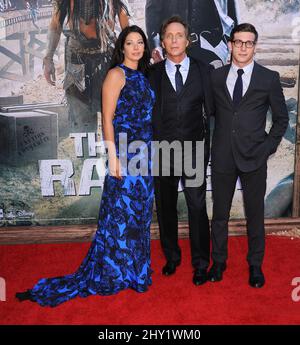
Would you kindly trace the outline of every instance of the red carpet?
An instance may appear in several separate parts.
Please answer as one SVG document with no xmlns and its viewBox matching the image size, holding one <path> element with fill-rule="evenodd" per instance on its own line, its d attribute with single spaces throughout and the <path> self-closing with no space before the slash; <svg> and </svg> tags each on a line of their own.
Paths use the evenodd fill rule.
<svg viewBox="0 0 300 345">
<path fill-rule="evenodd" d="M 223 281 L 218 283 L 210 283 L 197 287 L 192 284 L 192 269 L 190 262 L 189 241 L 181 240 L 183 262 L 173 277 L 162 277 L 161 268 L 164 263 L 159 241 L 152 241 L 152 250 L 153 284 L 149 291 L 141 294 L 129 289 L 111 297 L 91 296 L 87 298 L 77 298 L 55 308 L 44 307 L 28 302 L 18 302 L 14 296 L 16 291 L 21 291 L 32 286 L 40 278 L 66 274 L 75 271 L 88 249 L 90 243 L 4 246 L 0 246 L 0 276 L 6 280 L 6 302 L 0 302 L 0 325 L 19 324 L 99 324 L 126 324 L 130 325 L 145 324 L 155 325 L 164 324 L 200 325 L 205 324 L 300 324 L 300 302 L 294 302 L 291 297 L 293 288 L 291 284 L 294 277 L 300 277 L 300 239 L 294 239 L 275 237 L 267 237 L 267 248 L 264 269 L 267 284 L 261 289 L 254 289 L 248 286 L 248 270 L 246 261 L 247 241 L 245 237 L 231 237 L 229 241 L 230 257 Z"/>
</svg>

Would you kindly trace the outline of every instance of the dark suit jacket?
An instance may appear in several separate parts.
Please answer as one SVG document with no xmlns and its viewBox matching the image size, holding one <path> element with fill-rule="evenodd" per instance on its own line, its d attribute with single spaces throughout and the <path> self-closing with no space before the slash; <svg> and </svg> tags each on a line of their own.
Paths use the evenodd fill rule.
<svg viewBox="0 0 300 345">
<path fill-rule="evenodd" d="M 164 138 L 161 138 L 160 133 L 162 125 L 162 79 L 163 73 L 165 69 L 165 60 L 151 66 L 149 78 L 151 86 L 155 92 L 156 96 L 156 101 L 153 110 L 152 120 L 153 126 L 153 134 L 154 140 L 164 140 Z M 211 67 L 201 62 L 190 57 L 191 61 L 193 61 L 197 64 L 199 72 L 199 83 L 202 83 L 202 88 L 204 92 L 204 103 L 203 105 L 204 113 L 198 114 L 193 114 L 193 116 L 204 116 L 205 124 L 206 128 L 202 130 L 206 130 L 207 136 L 205 137 L 209 138 L 209 120 L 214 111 L 214 107 L 211 87 L 210 78 L 210 73 Z M 192 138 L 188 138 L 185 140 L 193 140 Z M 193 124 L 191 122 L 191 127 Z"/>
<path fill-rule="evenodd" d="M 242 171 L 247 172 L 254 171 L 263 165 L 267 160 L 270 154 L 275 152 L 286 130 L 288 123 L 288 113 L 278 73 L 255 63 L 249 87 L 240 104 L 235 108 L 228 90 L 226 83 L 227 77 L 230 69 L 230 65 L 214 70 L 211 75 L 214 100 L 216 109 L 215 116 L 215 127 L 213 135 L 211 157 L 212 169 L 219 172 L 232 172 L 236 166 Z M 272 112 L 272 126 L 268 134 L 265 130 L 266 122 L 266 118 L 269 107 Z"/>
</svg>

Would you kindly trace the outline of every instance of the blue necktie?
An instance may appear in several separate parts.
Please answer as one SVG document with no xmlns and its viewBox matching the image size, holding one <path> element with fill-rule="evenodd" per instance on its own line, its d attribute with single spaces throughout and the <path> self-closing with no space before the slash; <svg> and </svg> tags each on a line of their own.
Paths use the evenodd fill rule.
<svg viewBox="0 0 300 345">
<path fill-rule="evenodd" d="M 238 69 L 237 72 L 238 76 L 234 87 L 233 94 L 233 102 L 235 105 L 236 106 L 239 104 L 242 98 L 243 94 L 243 85 L 242 76 L 244 72 L 244 70 L 242 69 Z"/>
<path fill-rule="evenodd" d="M 181 91 L 183 87 L 183 80 L 182 75 L 179 70 L 181 66 L 180 64 L 176 64 L 178 65 L 174 65 L 176 66 L 175 81 L 176 91 L 178 95 Z"/>
</svg>

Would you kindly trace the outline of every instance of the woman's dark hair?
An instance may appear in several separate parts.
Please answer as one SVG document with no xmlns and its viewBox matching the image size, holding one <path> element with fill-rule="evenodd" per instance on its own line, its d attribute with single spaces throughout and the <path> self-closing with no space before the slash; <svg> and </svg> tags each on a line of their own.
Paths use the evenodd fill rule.
<svg viewBox="0 0 300 345">
<path fill-rule="evenodd" d="M 112 58 L 111 67 L 112 68 L 124 62 L 124 56 L 123 52 L 125 41 L 127 37 L 130 33 L 139 33 L 142 37 L 144 44 L 144 53 L 138 64 L 138 70 L 145 74 L 147 74 L 148 70 L 150 66 L 150 50 L 148 44 L 147 39 L 145 34 L 141 28 L 135 25 L 131 25 L 133 26 L 129 26 L 122 30 L 122 31 L 119 35 L 117 40 L 115 44 L 115 47 Z"/>
<path fill-rule="evenodd" d="M 255 36 L 255 42 L 257 42 L 258 38 L 258 33 L 256 29 L 252 24 L 248 23 L 242 23 L 240 24 L 235 26 L 231 32 L 230 39 L 230 41 L 233 41 L 234 39 L 234 34 L 238 32 L 249 32 L 254 34 Z"/>
</svg>

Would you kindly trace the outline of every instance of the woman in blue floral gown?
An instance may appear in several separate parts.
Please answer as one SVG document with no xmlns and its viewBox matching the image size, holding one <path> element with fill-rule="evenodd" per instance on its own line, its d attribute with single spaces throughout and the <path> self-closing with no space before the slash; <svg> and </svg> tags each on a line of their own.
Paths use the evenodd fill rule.
<svg viewBox="0 0 300 345">
<path fill-rule="evenodd" d="M 145 75 L 147 70 L 150 58 L 146 37 L 142 30 L 136 26 L 129 26 L 122 31 L 116 43 L 112 66 L 103 84 L 103 108 L 102 112 L 104 136 L 108 151 L 109 174 L 106 174 L 99 213 L 98 228 L 88 253 L 79 268 L 75 273 L 59 277 L 42 279 L 31 289 L 15 295 L 20 301 L 27 300 L 36 302 L 43 306 L 55 306 L 77 296 L 84 297 L 91 295 L 111 295 L 127 288 L 131 288 L 139 292 L 145 292 L 151 284 L 150 249 L 150 225 L 152 216 L 153 194 L 153 178 L 150 173 L 152 129 L 151 122 L 152 109 L 154 102 L 154 94 Z M 127 140 L 129 146 L 123 146 L 122 138 Z"/>
</svg>

